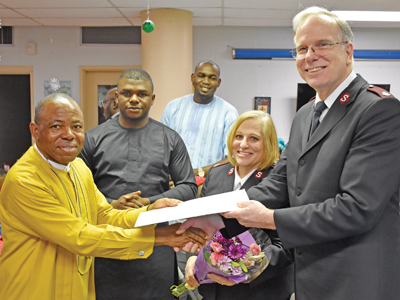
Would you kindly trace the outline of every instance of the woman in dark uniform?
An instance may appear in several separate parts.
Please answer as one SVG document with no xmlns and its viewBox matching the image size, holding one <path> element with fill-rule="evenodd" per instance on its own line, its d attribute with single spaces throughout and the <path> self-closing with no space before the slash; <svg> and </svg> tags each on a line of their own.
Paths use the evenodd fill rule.
<svg viewBox="0 0 400 300">
<path fill-rule="evenodd" d="M 260 111 L 248 111 L 239 116 L 229 132 L 227 142 L 229 163 L 215 165 L 208 173 L 200 197 L 208 196 L 240 189 L 246 190 L 260 182 L 273 168 L 273 164 L 278 157 L 279 149 L 275 127 L 270 116 Z M 196 256 L 190 257 L 187 262 L 185 273 L 187 283 L 192 286 L 199 286 L 199 291 L 205 300 L 259 299 L 266 300 L 288 300 L 294 291 L 293 284 L 294 277 L 292 259 L 289 250 L 283 248 L 276 231 L 266 230 L 272 242 L 272 255 L 270 263 L 261 275 L 248 284 L 235 284 L 230 279 L 210 273 L 208 277 L 218 283 L 199 285 L 193 274 Z"/>
</svg>

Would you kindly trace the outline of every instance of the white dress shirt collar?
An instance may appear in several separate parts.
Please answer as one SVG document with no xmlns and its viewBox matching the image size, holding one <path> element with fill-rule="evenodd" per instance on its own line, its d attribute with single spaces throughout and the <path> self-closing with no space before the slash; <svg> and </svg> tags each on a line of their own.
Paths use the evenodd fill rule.
<svg viewBox="0 0 400 300">
<path fill-rule="evenodd" d="M 234 188 L 233 190 L 235 191 L 240 189 L 250 177 L 256 170 L 256 169 L 253 170 L 247 174 L 244 178 L 240 178 L 240 177 L 237 171 L 237 165 L 235 168 L 235 175 Z"/>
<path fill-rule="evenodd" d="M 357 76 L 355 72 L 353 70 L 349 75 L 332 93 L 326 98 L 324 102 L 327 107 L 322 113 L 320 117 L 320 122 L 321 122 L 335 101 L 343 90 L 345 90 L 350 84 Z M 322 101 L 317 92 L 315 102 L 315 104 L 319 102 L 320 101 Z"/>
<path fill-rule="evenodd" d="M 66 166 L 55 162 L 48 159 L 44 156 L 38 148 L 36 144 L 36 142 L 34 146 L 43 159 L 49 163 L 52 166 L 57 169 L 65 171 L 69 171 L 70 169 L 70 164 L 69 162 Z"/>
</svg>

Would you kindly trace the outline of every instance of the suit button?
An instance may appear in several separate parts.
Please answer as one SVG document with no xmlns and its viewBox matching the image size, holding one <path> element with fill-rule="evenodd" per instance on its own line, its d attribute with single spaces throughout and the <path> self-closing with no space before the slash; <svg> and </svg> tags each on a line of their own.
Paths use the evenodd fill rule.
<svg viewBox="0 0 400 300">
<path fill-rule="evenodd" d="M 301 255 L 302 253 L 301 249 L 300 248 L 296 248 L 296 251 L 297 255 Z"/>
<path fill-rule="evenodd" d="M 305 162 L 302 158 L 299 162 L 300 166 L 302 166 L 306 163 Z"/>
<path fill-rule="evenodd" d="M 296 188 L 296 195 L 299 196 L 301 195 L 301 191 L 300 188 Z"/>
</svg>

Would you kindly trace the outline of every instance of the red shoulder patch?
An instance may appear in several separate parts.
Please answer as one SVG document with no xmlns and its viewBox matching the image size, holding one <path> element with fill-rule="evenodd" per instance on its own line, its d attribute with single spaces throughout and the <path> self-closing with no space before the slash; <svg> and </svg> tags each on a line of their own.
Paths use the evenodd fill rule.
<svg viewBox="0 0 400 300">
<path fill-rule="evenodd" d="M 348 93 L 344 93 L 346 94 L 341 95 L 339 100 L 341 104 L 342 103 L 343 104 L 349 101 L 350 99 L 350 94 Z"/>
<path fill-rule="evenodd" d="M 213 166 L 212 168 L 213 168 L 224 165 L 228 164 L 230 162 L 223 162 L 225 163 L 220 163 Z"/>
<path fill-rule="evenodd" d="M 393 96 L 392 95 L 392 94 L 384 89 L 381 88 L 377 86 L 371 85 L 370 84 L 367 88 L 367 90 L 376 94 L 382 98 L 389 97 Z"/>
<path fill-rule="evenodd" d="M 264 172 L 260 171 L 256 171 L 254 174 L 254 177 L 258 179 L 260 179 L 264 177 Z"/>
<path fill-rule="evenodd" d="M 228 173 L 229 176 L 233 174 L 234 174 L 235 170 L 235 168 L 231 168 Z"/>
</svg>

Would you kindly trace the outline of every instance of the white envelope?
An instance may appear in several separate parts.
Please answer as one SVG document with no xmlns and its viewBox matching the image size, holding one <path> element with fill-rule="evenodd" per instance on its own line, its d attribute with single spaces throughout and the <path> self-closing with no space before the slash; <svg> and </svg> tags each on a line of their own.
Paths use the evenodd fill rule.
<svg viewBox="0 0 400 300">
<path fill-rule="evenodd" d="M 239 190 L 237 191 L 229 192 L 206 197 L 198 198 L 180 203 L 178 206 L 153 210 L 140 213 L 135 225 L 135 227 L 145 226 L 147 225 L 170 221 L 184 219 L 206 215 L 226 212 L 238 209 L 236 203 L 249 200 L 249 199 L 245 190 Z"/>
</svg>

